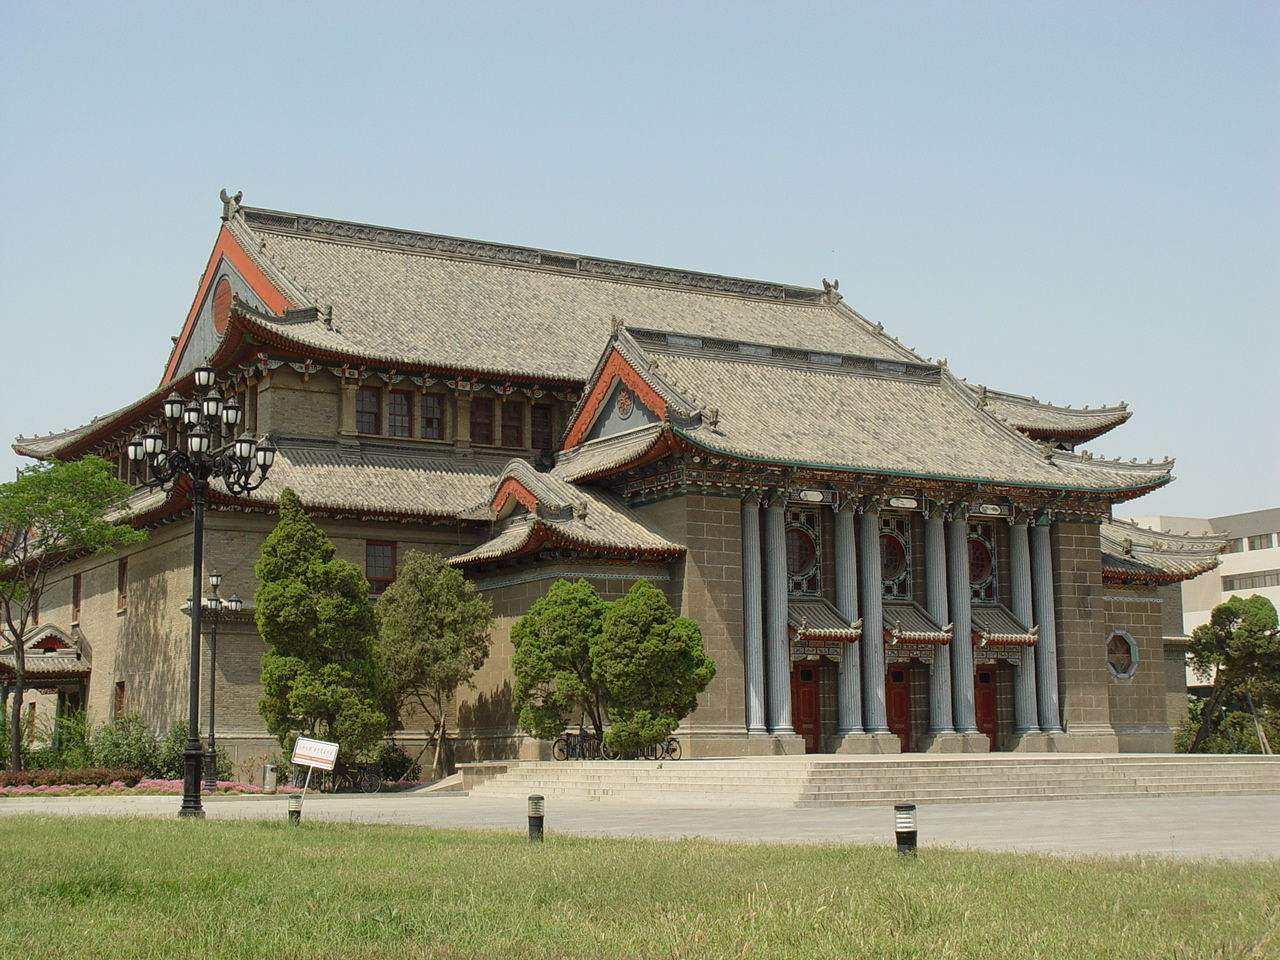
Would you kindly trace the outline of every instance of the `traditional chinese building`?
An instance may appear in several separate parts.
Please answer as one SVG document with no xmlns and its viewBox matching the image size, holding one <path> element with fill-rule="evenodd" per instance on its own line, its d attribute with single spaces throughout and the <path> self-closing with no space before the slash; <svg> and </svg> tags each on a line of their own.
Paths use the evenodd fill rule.
<svg viewBox="0 0 1280 960">
<path fill-rule="evenodd" d="M 1171 462 L 1101 460 L 1078 447 L 1129 419 L 1125 405 L 1075 409 L 974 385 L 870 323 L 844 302 L 836 284 L 791 286 L 248 208 L 224 195 L 222 223 L 197 291 L 153 393 L 69 432 L 17 439 L 15 450 L 42 459 L 102 453 L 126 471 L 125 443 L 157 420 L 166 396 L 191 394 L 196 366 L 214 366 L 221 392 L 241 399 L 250 431 L 270 436 L 279 451 L 267 485 L 243 497 L 212 489 L 205 561 L 224 575 L 223 592 L 253 597 L 252 565 L 283 486 L 294 488 L 345 557 L 365 568 L 374 595 L 395 578 L 397 559 L 413 548 L 443 552 L 493 599 L 499 619 L 488 664 L 455 706 L 459 757 L 535 756 L 542 747 L 519 735 L 511 706 L 509 626 L 557 577 L 585 578 L 610 598 L 643 576 L 663 588 L 678 611 L 699 621 L 718 674 L 681 730 L 688 755 L 986 750 L 1168 751 L 1184 695 L 1177 582 L 1215 565 L 1221 540 L 1158 535 L 1111 519 L 1111 508 L 1170 482 Z M 93 720 L 135 710 L 160 727 L 184 715 L 191 539 L 188 493 L 182 487 L 135 497 L 132 518 L 153 531 L 147 543 L 114 557 L 70 561 L 45 601 L 44 621 L 59 628 L 59 684 L 78 684 Z M 248 603 L 241 619 L 223 619 L 217 666 L 219 739 L 246 760 L 274 749 L 257 714 L 259 641 Z"/>
</svg>

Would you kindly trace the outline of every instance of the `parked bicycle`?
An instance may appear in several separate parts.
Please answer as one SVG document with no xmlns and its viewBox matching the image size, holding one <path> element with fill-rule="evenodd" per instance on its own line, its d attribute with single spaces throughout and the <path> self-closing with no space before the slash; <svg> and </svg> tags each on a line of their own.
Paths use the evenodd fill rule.
<svg viewBox="0 0 1280 960">
<path fill-rule="evenodd" d="M 573 759 L 578 760 L 615 759 L 616 755 L 600 738 L 580 728 L 577 733 L 565 732 L 553 742 L 552 751 L 553 758 L 558 761 Z"/>
<path fill-rule="evenodd" d="M 381 762 L 369 762 L 365 763 L 341 763 L 327 775 L 325 787 L 328 792 L 351 792 L 376 793 L 382 791 L 384 779 Z"/>
</svg>

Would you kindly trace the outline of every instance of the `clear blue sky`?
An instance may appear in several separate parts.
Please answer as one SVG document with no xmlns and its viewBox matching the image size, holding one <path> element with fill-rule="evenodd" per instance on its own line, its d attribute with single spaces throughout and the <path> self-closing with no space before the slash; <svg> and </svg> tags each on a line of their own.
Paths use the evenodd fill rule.
<svg viewBox="0 0 1280 960">
<path fill-rule="evenodd" d="M 244 189 L 246 203 L 811 285 L 836 276 L 849 303 L 925 354 L 945 357 L 967 378 L 1063 403 L 1131 402 L 1134 419 L 1090 448 L 1110 456 L 1178 456 L 1177 483 L 1118 512 L 1214 515 L 1280 504 L 1280 116 L 1280 5 L 1228 3 L 503 4 L 177 5 L 5 3 L 0 19 L 6 50 L 0 61 L 0 309 L 3 317 L 0 436 L 66 428 L 154 388 L 218 229 L 218 188 Z M 4 447 L 0 475 L 11 476 L 19 461 Z"/>
</svg>

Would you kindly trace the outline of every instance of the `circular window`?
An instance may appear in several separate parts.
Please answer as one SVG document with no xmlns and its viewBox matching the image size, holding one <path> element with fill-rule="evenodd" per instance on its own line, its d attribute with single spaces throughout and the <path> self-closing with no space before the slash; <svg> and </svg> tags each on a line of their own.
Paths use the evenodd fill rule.
<svg viewBox="0 0 1280 960">
<path fill-rule="evenodd" d="M 620 419 L 625 420 L 630 418 L 634 408 L 634 402 L 631 394 L 627 390 L 623 389 L 618 392 L 615 405 L 617 413 Z"/>
<path fill-rule="evenodd" d="M 232 290 L 229 280 L 224 276 L 217 283 L 214 290 L 212 306 L 212 320 L 215 332 L 220 337 L 225 334 L 229 322 L 232 297 Z"/>
<path fill-rule="evenodd" d="M 899 537 L 892 533 L 884 532 L 880 534 L 880 543 L 882 570 L 882 579 L 886 581 L 895 581 L 905 574 L 907 560 L 905 544 Z"/>
<path fill-rule="evenodd" d="M 969 537 L 968 542 L 970 583 L 976 585 L 985 583 L 991 577 L 993 570 L 993 559 L 990 544 L 978 537 Z"/>
<path fill-rule="evenodd" d="M 814 539 L 808 531 L 798 527 L 790 527 L 786 533 L 787 567 L 789 576 L 793 578 L 804 578 L 813 572 L 816 564 L 816 548 Z"/>
<path fill-rule="evenodd" d="M 1126 679 L 1133 676 L 1136 669 L 1138 654 L 1136 644 L 1130 634 L 1123 630 L 1116 630 L 1109 637 L 1106 644 L 1107 660 L 1108 666 L 1113 676 L 1119 679 Z"/>
</svg>

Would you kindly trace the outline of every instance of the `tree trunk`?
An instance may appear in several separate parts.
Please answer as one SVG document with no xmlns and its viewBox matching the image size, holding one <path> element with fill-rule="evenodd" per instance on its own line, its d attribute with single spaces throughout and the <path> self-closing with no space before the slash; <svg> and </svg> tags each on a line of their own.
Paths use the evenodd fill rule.
<svg viewBox="0 0 1280 960">
<path fill-rule="evenodd" d="M 1215 720 L 1227 691 L 1228 685 L 1225 671 L 1220 669 L 1216 672 L 1212 694 L 1201 713 L 1200 724 L 1189 748 L 1188 753 L 1196 753 L 1204 741 L 1209 737 L 1215 724 Z"/>
<path fill-rule="evenodd" d="M 7 746 L 9 763 L 9 770 L 20 771 L 22 767 L 21 747 L 22 743 L 21 714 L 24 689 L 24 672 L 21 666 L 21 654 L 15 650 L 15 681 L 10 692 L 13 699 L 9 705 L 9 715 L 8 724 L 9 742 Z"/>
<path fill-rule="evenodd" d="M 436 750 L 433 761 L 432 773 L 434 779 L 439 779 L 443 774 L 441 766 L 443 751 L 443 746 L 446 734 L 446 729 L 443 717 L 437 727 L 436 736 Z"/>
</svg>

